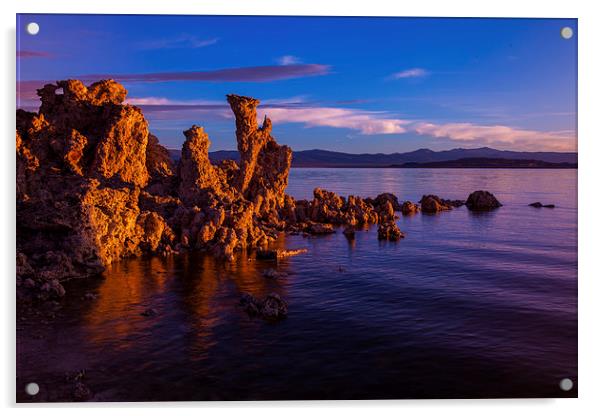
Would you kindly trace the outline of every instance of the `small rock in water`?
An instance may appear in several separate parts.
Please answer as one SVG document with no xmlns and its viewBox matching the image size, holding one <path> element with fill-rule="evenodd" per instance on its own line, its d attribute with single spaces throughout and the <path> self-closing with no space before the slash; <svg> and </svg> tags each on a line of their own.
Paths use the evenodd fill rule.
<svg viewBox="0 0 602 416">
<path fill-rule="evenodd" d="M 283 249 L 267 249 L 263 250 L 257 250 L 256 255 L 257 260 L 277 260 L 280 258 L 288 257 L 297 255 L 308 252 L 306 249 L 293 249 L 289 250 Z"/>
<path fill-rule="evenodd" d="M 537 208 L 555 208 L 555 205 L 553 204 L 545 204 L 545 205 L 540 202 L 536 202 L 529 204 L 529 206 Z"/>
<path fill-rule="evenodd" d="M 400 231 L 398 227 L 395 222 L 387 222 L 389 223 L 380 224 L 378 230 L 378 239 L 380 240 L 397 241 L 405 237 L 404 233 Z"/>
<path fill-rule="evenodd" d="M 452 209 L 452 206 L 445 203 L 441 198 L 436 195 L 423 195 L 420 201 L 421 207 L 422 212 L 430 214 Z"/>
<path fill-rule="evenodd" d="M 483 211 L 490 210 L 503 206 L 491 192 L 481 190 L 471 193 L 466 201 L 466 205 L 469 210 L 476 211 Z"/>
<path fill-rule="evenodd" d="M 262 300 L 257 299 L 252 295 L 248 293 L 243 293 L 239 302 L 239 304 L 250 317 L 259 316 L 263 319 L 273 321 L 282 319 L 286 317 L 288 312 L 288 305 L 278 294 L 272 293 Z"/>
<path fill-rule="evenodd" d="M 401 206 L 401 210 L 402 214 L 406 216 L 414 214 L 420 211 L 420 206 L 410 201 L 405 201 Z"/>
<path fill-rule="evenodd" d="M 277 279 L 282 278 L 287 276 L 289 275 L 285 272 L 280 272 L 276 269 L 270 268 L 271 269 L 267 269 L 263 270 L 262 275 L 267 278 L 272 279 Z"/>
<path fill-rule="evenodd" d="M 263 300 L 260 311 L 263 318 L 269 320 L 276 320 L 281 319 L 286 317 L 288 312 L 288 304 L 277 294 L 273 293 L 270 294 Z"/>
<path fill-rule="evenodd" d="M 141 313 L 142 316 L 149 317 L 157 316 L 158 312 L 156 309 L 153 308 L 149 308 L 147 309 Z"/>
</svg>

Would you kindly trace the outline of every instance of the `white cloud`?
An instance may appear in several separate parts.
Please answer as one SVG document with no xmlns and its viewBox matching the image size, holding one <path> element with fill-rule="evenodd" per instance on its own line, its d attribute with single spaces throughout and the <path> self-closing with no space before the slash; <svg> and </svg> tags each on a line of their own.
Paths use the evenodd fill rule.
<svg viewBox="0 0 602 416">
<path fill-rule="evenodd" d="M 274 123 L 301 123 L 309 127 L 321 126 L 356 130 L 365 135 L 386 134 L 397 134 L 407 132 L 403 126 L 409 122 L 401 119 L 383 117 L 384 113 L 363 111 L 361 110 L 327 107 L 307 107 L 305 108 L 270 108 L 263 111 Z M 260 119 L 264 118 L 262 113 Z"/>
<path fill-rule="evenodd" d="M 309 107 L 305 96 L 286 98 L 261 100 L 265 107 L 258 108 L 258 123 L 262 122 L 265 114 L 276 124 L 299 123 L 307 127 L 328 127 L 354 130 L 362 135 L 415 133 L 425 136 L 446 139 L 476 146 L 486 145 L 504 149 L 536 151 L 576 151 L 576 137 L 574 131 L 547 131 L 533 130 L 502 125 L 484 125 L 465 122 L 439 123 L 424 121 L 416 121 L 398 118 L 386 112 L 370 111 L 357 109 L 334 107 Z M 162 97 L 134 97 L 127 100 L 129 104 L 144 106 L 144 111 L 151 120 L 194 120 L 200 116 L 221 119 L 233 117 L 230 108 L 224 101 L 214 100 L 174 100 Z"/>
<path fill-rule="evenodd" d="M 391 75 L 390 78 L 395 79 L 413 78 L 422 77 L 426 76 L 428 73 L 425 69 L 419 68 L 411 68 L 413 69 L 402 70 L 404 71 L 397 72 Z"/>
<path fill-rule="evenodd" d="M 299 64 L 303 62 L 297 57 L 292 55 L 291 55 L 284 55 L 286 56 L 278 57 L 277 61 L 279 65 L 290 65 Z"/>
</svg>

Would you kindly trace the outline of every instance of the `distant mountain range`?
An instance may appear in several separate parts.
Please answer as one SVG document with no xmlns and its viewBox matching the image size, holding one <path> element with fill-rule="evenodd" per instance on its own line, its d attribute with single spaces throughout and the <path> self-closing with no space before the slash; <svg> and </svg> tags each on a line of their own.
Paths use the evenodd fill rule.
<svg viewBox="0 0 602 416">
<path fill-rule="evenodd" d="M 541 169 L 545 168 L 562 169 L 573 169 L 577 167 L 577 164 L 564 162 L 560 163 L 547 162 L 539 160 L 525 159 L 524 160 L 516 159 L 486 158 L 463 158 L 455 160 L 436 162 L 427 162 L 423 163 L 411 162 L 405 163 L 401 165 L 393 165 L 390 167 L 407 168 L 504 168 Z"/>
<path fill-rule="evenodd" d="M 381 153 L 371 154 L 354 154 L 315 149 L 313 150 L 294 151 L 292 166 L 298 167 L 438 167 L 436 166 L 403 166 L 407 164 L 419 164 L 457 161 L 453 167 L 492 167 L 491 164 L 496 164 L 502 168 L 503 162 L 483 161 L 478 162 L 473 159 L 501 159 L 512 160 L 516 168 L 517 161 L 528 161 L 523 163 L 524 167 L 543 167 L 541 165 L 535 166 L 536 162 L 545 162 L 551 164 L 570 164 L 558 166 L 549 165 L 546 167 L 577 167 L 577 152 L 529 152 L 507 151 L 485 147 L 473 149 L 464 149 L 460 148 L 443 151 L 435 151 L 428 149 L 420 149 L 413 152 L 385 154 Z M 238 150 L 230 151 L 216 151 L 210 153 L 211 161 L 218 162 L 225 159 L 239 160 Z M 179 160 L 180 154 L 179 150 L 170 149 L 170 153 L 175 160 Z"/>
</svg>

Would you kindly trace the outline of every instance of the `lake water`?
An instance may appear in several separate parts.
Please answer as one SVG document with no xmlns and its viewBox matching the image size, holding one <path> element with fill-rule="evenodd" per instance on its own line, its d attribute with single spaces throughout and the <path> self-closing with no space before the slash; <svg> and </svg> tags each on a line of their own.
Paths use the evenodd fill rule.
<svg viewBox="0 0 602 416">
<path fill-rule="evenodd" d="M 577 397 L 577 170 L 343 169 L 292 169 L 288 192 L 296 198 L 311 198 L 313 188 L 318 186 L 345 195 L 375 196 L 382 192 L 392 192 L 402 200 L 418 201 L 423 194 L 432 193 L 451 199 L 464 199 L 474 190 L 485 189 L 494 193 L 504 206 L 492 212 L 475 214 L 462 207 L 449 212 L 400 218 L 398 224 L 407 237 L 396 243 L 378 241 L 375 227 L 358 233 L 351 243 L 340 233 L 323 237 L 288 236 L 279 240 L 275 246 L 308 249 L 308 253 L 281 261 L 277 267 L 289 276 L 274 281 L 261 275 L 272 263 L 243 259 L 227 265 L 206 256 L 196 255 L 129 260 L 112 266 L 101 280 L 73 282 L 67 288 L 73 296 L 67 298 L 53 320 L 42 326 L 25 321 L 18 324 L 17 396 L 19 400 L 66 400 L 72 387 L 65 374 L 85 369 L 83 380 L 92 393 L 91 400 L 200 400 L 515 397 Z M 289 318 L 274 324 L 250 318 L 236 306 L 243 291 L 262 296 L 275 291 L 289 303 Z M 39 383 L 42 391 L 33 399 L 25 397 L 21 387 L 32 380 Z M 558 387 L 562 378 L 571 378 L 576 386 L 568 393 Z M 538 209 L 526 206 L 533 201 L 557 204 L 555 209 Z M 83 301 L 78 297 L 88 291 L 97 294 L 96 299 Z M 140 314 L 148 308 L 155 308 L 158 315 L 149 318 Z"/>
</svg>

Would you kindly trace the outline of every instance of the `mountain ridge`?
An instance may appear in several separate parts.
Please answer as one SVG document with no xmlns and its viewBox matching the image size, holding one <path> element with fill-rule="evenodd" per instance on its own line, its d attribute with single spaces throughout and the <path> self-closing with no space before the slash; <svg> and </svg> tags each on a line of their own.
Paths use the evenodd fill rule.
<svg viewBox="0 0 602 416">
<path fill-rule="evenodd" d="M 578 164 L 577 152 L 535 152 L 500 150 L 486 147 L 472 149 L 458 148 L 440 151 L 423 148 L 408 152 L 400 153 L 365 153 L 357 154 L 317 149 L 294 151 L 292 167 L 389 167 L 393 165 L 402 165 L 406 163 L 420 163 L 447 162 L 461 159 L 476 158 L 526 160 L 531 160 L 552 163 L 559 163 Z M 210 157 L 213 162 L 217 162 L 227 159 L 237 160 L 239 151 L 233 150 L 210 151 Z M 176 149 L 169 149 L 172 159 L 178 160 L 180 151 Z"/>
</svg>

